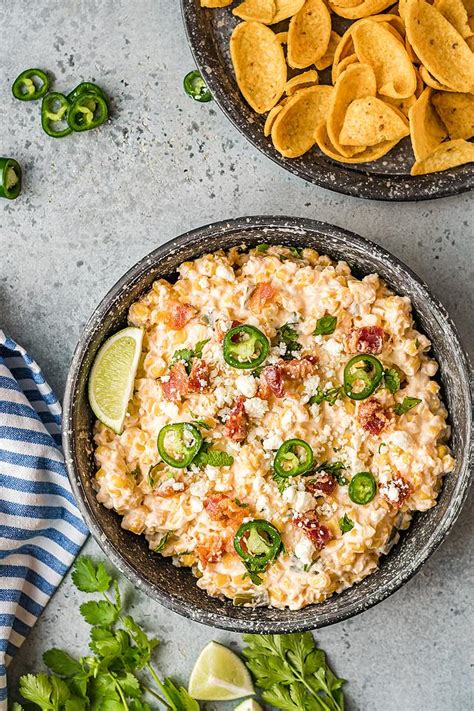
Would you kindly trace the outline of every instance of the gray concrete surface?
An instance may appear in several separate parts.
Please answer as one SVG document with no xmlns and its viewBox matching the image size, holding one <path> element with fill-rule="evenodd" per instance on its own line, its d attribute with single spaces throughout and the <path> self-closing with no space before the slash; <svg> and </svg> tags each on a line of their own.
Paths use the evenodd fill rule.
<svg viewBox="0 0 474 711">
<path fill-rule="evenodd" d="M 235 131 L 215 105 L 198 105 L 182 94 L 182 76 L 193 67 L 181 22 L 178 0 L 36 0 L 0 0 L 0 67 L 0 153 L 15 156 L 25 168 L 23 198 L 0 204 L 0 325 L 35 355 L 58 394 L 62 393 L 70 356 L 83 326 L 94 306 L 123 272 L 160 243 L 201 224 L 244 214 L 284 214 L 314 217 L 349 228 L 386 246 L 422 276 L 452 313 L 467 347 L 473 348 L 473 226 L 472 197 L 467 195 L 421 204 L 388 204 L 362 201 L 327 192 L 291 176 L 259 154 Z M 473 658 L 472 551 L 472 519 L 467 506 L 447 541 L 414 579 L 386 602 L 356 618 L 315 633 L 340 675 L 348 679 L 347 692 L 352 711 L 467 711 L 474 708 L 471 662 Z M 20 71 L 29 66 L 45 67 L 55 74 L 57 91 L 69 90 L 80 80 L 98 80 L 112 97 L 114 119 L 102 130 L 53 141 L 41 131 L 38 104 L 18 104 L 10 98 L 10 83 Z M 240 637 L 189 623 L 136 593 L 133 597 L 134 614 L 165 641 L 158 656 L 161 669 L 185 681 L 199 650 L 210 638 L 238 646 Z M 20 673 L 41 668 L 41 651 L 51 646 L 62 646 L 76 653 L 87 648 L 86 627 L 78 618 L 79 597 L 66 579 L 11 667 L 12 690 Z M 90 540 L 85 551 L 99 556 L 97 546 Z"/>
</svg>

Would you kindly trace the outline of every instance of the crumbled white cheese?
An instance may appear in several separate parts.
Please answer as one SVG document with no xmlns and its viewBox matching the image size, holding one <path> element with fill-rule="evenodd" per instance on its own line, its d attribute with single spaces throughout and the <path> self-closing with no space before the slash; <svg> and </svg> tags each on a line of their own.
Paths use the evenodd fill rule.
<svg viewBox="0 0 474 711">
<path fill-rule="evenodd" d="M 391 481 L 380 488 L 380 493 L 384 496 L 390 501 L 396 503 L 399 499 L 399 493 L 400 493 L 398 488 L 393 481 Z"/>
<path fill-rule="evenodd" d="M 257 379 L 251 375 L 246 376 L 242 375 L 236 378 L 235 383 L 236 387 L 241 394 L 248 398 L 252 398 L 255 396 L 257 389 Z"/>
<path fill-rule="evenodd" d="M 291 485 L 293 486 L 288 486 L 284 491 L 282 495 L 283 500 L 288 503 L 293 504 L 295 500 L 297 494 L 297 490 L 295 486 Z"/>
<path fill-rule="evenodd" d="M 293 506 L 294 510 L 299 513 L 303 513 L 315 508 L 316 502 L 314 498 L 310 493 L 303 491 L 298 491 L 295 498 Z"/>
<path fill-rule="evenodd" d="M 309 539 L 305 535 L 297 542 L 294 548 L 294 553 L 297 558 L 302 561 L 305 565 L 309 565 L 312 561 L 315 549 L 313 545 Z"/>
<path fill-rule="evenodd" d="M 257 419 L 261 419 L 269 409 L 267 401 L 257 397 L 253 397 L 245 401 L 244 408 L 247 414 L 252 418 Z"/>
<path fill-rule="evenodd" d="M 343 344 L 337 341 L 333 338 L 326 340 L 324 347 L 327 353 L 335 357 L 337 357 L 343 350 Z"/>
<path fill-rule="evenodd" d="M 265 450 L 276 450 L 280 447 L 283 442 L 283 440 L 281 436 L 275 433 L 272 433 L 262 441 L 262 445 Z"/>
</svg>

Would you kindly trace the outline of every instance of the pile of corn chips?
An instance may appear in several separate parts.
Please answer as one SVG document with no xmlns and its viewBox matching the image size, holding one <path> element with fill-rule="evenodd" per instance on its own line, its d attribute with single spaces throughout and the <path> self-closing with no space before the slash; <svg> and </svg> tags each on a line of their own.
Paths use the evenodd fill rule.
<svg viewBox="0 0 474 711">
<path fill-rule="evenodd" d="M 239 88 L 249 105 L 259 114 L 267 113 L 264 131 L 284 158 L 297 158 L 316 146 L 333 160 L 348 164 L 369 162 L 381 158 L 406 136 L 410 136 L 415 158 L 410 174 L 419 175 L 441 171 L 474 161 L 474 144 L 468 140 L 474 136 L 474 0 L 434 0 L 432 5 L 424 0 L 400 0 L 396 5 L 390 0 L 241 0 L 231 11 L 243 21 L 235 27 L 230 40 L 231 55 Z M 342 37 L 332 30 L 331 13 L 353 21 Z M 203 7 L 220 8 L 230 6 L 234 0 L 200 0 Z M 332 85 L 319 84 L 319 71 L 330 68 Z M 269 26 L 289 19 L 288 30 L 276 32 Z M 288 67 L 303 71 L 288 80 Z"/>
</svg>

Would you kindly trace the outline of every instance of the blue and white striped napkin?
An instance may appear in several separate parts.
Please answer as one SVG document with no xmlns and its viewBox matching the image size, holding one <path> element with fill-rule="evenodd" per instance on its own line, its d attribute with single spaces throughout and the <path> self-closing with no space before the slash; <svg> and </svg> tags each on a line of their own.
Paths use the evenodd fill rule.
<svg viewBox="0 0 474 711">
<path fill-rule="evenodd" d="M 25 351 L 0 330 L 0 711 L 7 711 L 6 667 L 22 643 L 65 575 L 89 533 L 81 519 L 70 489 L 61 448 L 60 430 L 61 410 L 60 404 L 45 381 L 40 369 Z"/>
</svg>

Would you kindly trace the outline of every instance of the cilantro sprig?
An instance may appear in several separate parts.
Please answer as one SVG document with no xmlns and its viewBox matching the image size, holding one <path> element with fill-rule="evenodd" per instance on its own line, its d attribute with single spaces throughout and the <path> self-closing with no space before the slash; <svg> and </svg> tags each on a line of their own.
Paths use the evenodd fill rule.
<svg viewBox="0 0 474 711">
<path fill-rule="evenodd" d="M 318 386 L 315 395 L 311 396 L 308 402 L 309 405 L 317 404 L 320 405 L 323 401 L 328 402 L 329 406 L 334 406 L 334 405 L 338 399 L 344 396 L 344 389 L 342 386 L 330 388 L 323 390 Z"/>
<path fill-rule="evenodd" d="M 403 401 L 395 406 L 394 410 L 397 415 L 401 415 L 405 414 L 412 409 L 422 402 L 422 400 L 417 398 L 406 396 Z"/>
<path fill-rule="evenodd" d="M 151 707 L 143 698 L 146 693 L 158 701 L 169 711 L 199 711 L 199 705 L 183 687 L 176 686 L 169 677 L 161 680 L 152 662 L 152 654 L 160 641 L 149 636 L 131 616 L 125 614 L 117 580 L 110 576 L 103 563 L 94 564 L 88 557 L 81 557 L 76 561 L 72 576 L 73 582 L 80 591 L 88 594 L 97 593 L 102 595 L 102 599 L 84 602 L 80 607 L 80 613 L 91 628 L 89 645 L 91 652 L 77 659 L 61 649 L 52 648 L 44 653 L 43 660 L 51 673 L 28 674 L 20 677 L 19 690 L 24 699 L 43 711 L 151 711 Z M 143 672 L 149 673 L 156 687 L 151 687 Z M 14 711 L 23 711 L 21 704 L 15 703 Z"/>
<path fill-rule="evenodd" d="M 282 357 L 286 360 L 290 360 L 294 357 L 296 353 L 302 349 L 302 345 L 298 340 L 298 333 L 291 323 L 287 323 L 278 328 L 277 331 L 276 340 L 277 344 L 283 343 L 286 347 L 286 350 Z"/>
<path fill-rule="evenodd" d="M 179 362 L 183 362 L 189 376 L 192 365 L 193 358 L 201 358 L 204 346 L 208 343 L 210 339 L 204 339 L 206 340 L 199 341 L 193 349 L 187 348 L 180 349 L 175 351 L 170 362 L 170 367 Z"/>
<path fill-rule="evenodd" d="M 301 711 L 307 709 L 313 711 L 344 711 L 344 698 L 342 687 L 345 682 L 334 674 L 328 665 L 323 651 L 317 647 L 312 634 L 308 632 L 301 634 L 275 635 L 244 635 L 243 639 L 248 645 L 243 651 L 246 663 L 253 675 L 256 684 L 262 691 L 261 695 L 265 702 L 284 711 Z"/>
<path fill-rule="evenodd" d="M 313 335 L 331 335 L 335 331 L 337 324 L 337 317 L 330 315 L 325 315 L 317 320 L 316 327 L 314 331 Z"/>
</svg>

